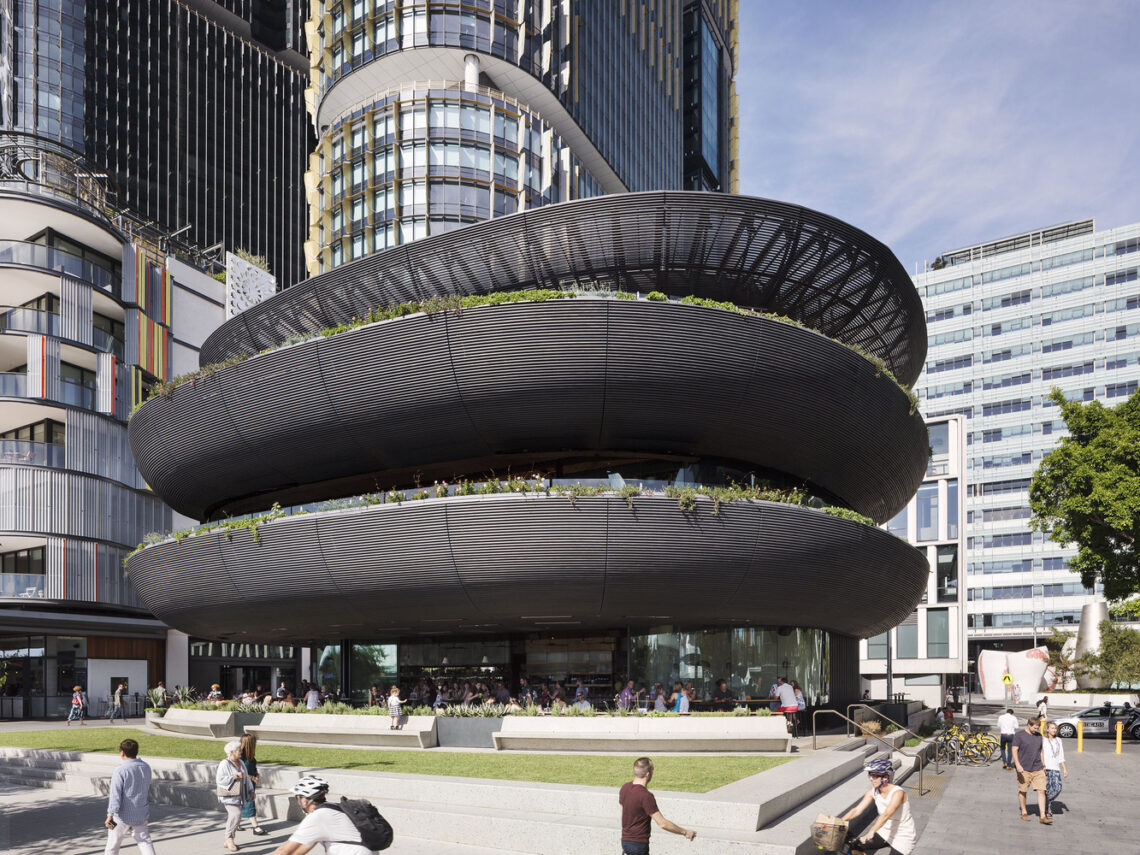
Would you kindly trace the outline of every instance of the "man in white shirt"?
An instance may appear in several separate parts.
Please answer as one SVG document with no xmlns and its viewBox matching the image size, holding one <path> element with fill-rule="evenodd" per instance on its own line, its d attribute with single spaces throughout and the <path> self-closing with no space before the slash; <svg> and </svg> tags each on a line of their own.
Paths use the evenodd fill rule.
<svg viewBox="0 0 1140 855">
<path fill-rule="evenodd" d="M 1005 713 L 998 718 L 997 722 L 1000 735 L 999 739 L 1004 771 L 1013 768 L 1012 750 L 1013 739 L 1019 727 L 1019 723 L 1012 709 L 1008 709 Z"/>
<path fill-rule="evenodd" d="M 306 855 L 319 843 L 323 844 L 326 855 L 375 855 L 372 851 L 362 846 L 360 833 L 350 819 L 340 810 L 318 809 L 325 803 L 329 784 L 318 776 L 305 775 L 291 789 L 306 816 L 288 840 L 274 851 L 271 855 Z"/>
</svg>

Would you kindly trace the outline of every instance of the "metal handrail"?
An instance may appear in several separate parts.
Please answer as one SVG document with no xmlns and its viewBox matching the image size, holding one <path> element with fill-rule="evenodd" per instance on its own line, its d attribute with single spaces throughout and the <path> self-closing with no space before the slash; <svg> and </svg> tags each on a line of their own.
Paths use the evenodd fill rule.
<svg viewBox="0 0 1140 855">
<path fill-rule="evenodd" d="M 921 753 L 912 754 L 893 745 L 875 734 L 867 734 L 872 738 L 881 742 L 889 748 L 892 753 L 896 751 L 901 754 L 918 760 L 919 782 L 919 795 L 922 796 L 931 791 L 924 788 L 924 759 Z M 818 709 L 813 712 L 812 721 L 812 747 L 815 751 L 817 747 L 816 736 L 816 718 L 821 713 L 837 715 L 846 722 L 858 726 L 856 722 L 837 710 L 827 709 Z M 936 774 L 941 774 L 936 754 L 935 756 Z"/>
<path fill-rule="evenodd" d="M 857 708 L 862 708 L 868 710 L 880 718 L 911 735 L 916 738 L 921 738 L 920 736 L 899 723 L 886 716 L 877 709 L 861 702 L 858 702 L 847 705 L 847 716 L 851 715 L 852 709 Z"/>
</svg>

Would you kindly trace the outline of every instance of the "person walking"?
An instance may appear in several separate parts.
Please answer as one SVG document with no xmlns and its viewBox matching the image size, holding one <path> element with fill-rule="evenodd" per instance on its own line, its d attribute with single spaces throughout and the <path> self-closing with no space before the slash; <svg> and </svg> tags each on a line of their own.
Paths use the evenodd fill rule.
<svg viewBox="0 0 1140 855">
<path fill-rule="evenodd" d="M 372 851 L 363 846 L 360 833 L 347 815 L 333 805 L 324 810 L 318 809 L 325 806 L 329 785 L 325 780 L 313 775 L 305 775 L 289 790 L 296 798 L 305 816 L 295 832 L 271 855 L 306 855 L 319 843 L 323 843 L 326 855 L 375 855 Z"/>
<path fill-rule="evenodd" d="M 1062 777 L 1067 778 L 1068 774 L 1063 745 L 1058 736 L 1058 725 L 1052 721 L 1046 724 L 1047 733 L 1043 740 L 1043 756 L 1046 778 L 1045 803 L 1045 817 L 1052 820 L 1052 803 L 1062 791 Z"/>
<path fill-rule="evenodd" d="M 851 848 L 852 855 L 858 855 L 886 848 L 889 855 L 909 855 L 916 843 L 917 834 L 905 791 L 891 783 L 893 764 L 891 760 L 884 758 L 870 762 L 865 768 L 871 782 L 871 787 L 858 804 L 840 818 L 845 821 L 851 821 L 860 815 L 874 802 L 878 816 Z"/>
<path fill-rule="evenodd" d="M 73 720 L 77 720 L 81 726 L 85 726 L 84 716 L 86 704 L 86 697 L 81 685 L 77 685 L 73 687 L 73 695 L 71 701 L 71 705 L 67 721 L 68 728 Z"/>
<path fill-rule="evenodd" d="M 251 784 L 251 797 L 249 801 L 241 803 L 241 818 L 252 820 L 252 834 L 260 836 L 269 833 L 259 824 L 256 813 L 256 790 L 260 784 L 260 780 L 256 758 L 256 748 L 257 738 L 255 734 L 245 733 L 240 739 L 240 755 L 245 774 Z"/>
<path fill-rule="evenodd" d="M 219 764 L 216 774 L 217 796 L 226 813 L 225 833 L 223 847 L 231 851 L 236 851 L 240 849 L 234 838 L 241 820 L 241 806 L 245 802 L 253 799 L 253 785 L 245 773 L 241 758 L 241 744 L 237 741 L 231 741 L 224 746 L 225 759 Z"/>
<path fill-rule="evenodd" d="M 1039 821 L 1043 824 L 1051 824 L 1053 820 L 1046 815 L 1046 778 L 1043 759 L 1043 741 L 1039 731 L 1039 720 L 1036 716 L 1028 719 L 1026 727 L 1015 735 L 1013 741 L 1013 761 L 1017 772 L 1019 805 L 1022 820 L 1029 821 L 1030 817 L 1027 810 L 1027 793 L 1031 786 L 1036 791 L 1039 810 Z"/>
<path fill-rule="evenodd" d="M 1037 706 L 1038 717 L 1042 727 L 1047 720 L 1048 700 L 1047 696 L 1044 696 L 1038 701 Z"/>
<path fill-rule="evenodd" d="M 104 855 L 118 855 L 123 838 L 128 834 L 133 837 L 142 855 L 156 855 L 148 828 L 149 816 L 149 792 L 152 775 L 149 765 L 138 758 L 139 743 L 132 739 L 125 739 L 119 745 L 122 763 L 116 767 L 111 777 L 107 813 L 104 825 L 109 830 Z"/>
<path fill-rule="evenodd" d="M 127 719 L 125 713 L 125 708 L 123 704 L 123 696 L 125 689 L 124 683 L 119 683 L 112 697 L 108 720 L 108 724 L 112 724 L 117 714 L 126 724 Z"/>
<path fill-rule="evenodd" d="M 998 717 L 997 723 L 999 730 L 999 740 L 1003 765 L 1003 770 L 1013 769 L 1012 747 L 1013 739 L 1018 729 L 1019 723 L 1012 709 L 1007 709 L 1005 713 Z"/>
<path fill-rule="evenodd" d="M 633 780 L 622 785 L 619 794 L 619 803 L 622 808 L 622 825 L 621 842 L 623 855 L 649 855 L 649 845 L 651 829 L 650 819 L 666 831 L 685 836 L 691 842 L 696 835 L 695 831 L 682 828 L 665 818 L 659 809 L 654 796 L 649 789 L 654 769 L 652 761 L 647 757 L 640 757 L 633 764 Z"/>
</svg>

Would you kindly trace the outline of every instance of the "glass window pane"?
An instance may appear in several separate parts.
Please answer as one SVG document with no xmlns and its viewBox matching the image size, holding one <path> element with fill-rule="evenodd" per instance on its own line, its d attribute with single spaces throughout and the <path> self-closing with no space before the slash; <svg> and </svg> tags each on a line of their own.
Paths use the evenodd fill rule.
<svg viewBox="0 0 1140 855">
<path fill-rule="evenodd" d="M 917 521 L 916 540 L 923 541 L 934 540 L 938 538 L 938 483 L 929 483 L 922 486 L 918 491 L 916 507 Z"/>
<path fill-rule="evenodd" d="M 908 625 L 900 625 L 896 630 L 897 647 L 896 658 L 901 659 L 913 659 L 918 658 L 918 628 L 917 624 L 912 624 Z"/>
<path fill-rule="evenodd" d="M 949 658 L 949 609 L 928 609 L 927 614 L 927 658 Z"/>
<path fill-rule="evenodd" d="M 937 546 L 937 602 L 956 602 L 958 598 L 958 564 L 957 545 Z"/>
<path fill-rule="evenodd" d="M 958 483 L 957 479 L 949 479 L 947 482 L 947 528 L 946 539 L 954 539 L 958 537 Z"/>
<path fill-rule="evenodd" d="M 928 430 L 929 436 L 929 443 L 934 456 L 949 454 L 949 423 L 941 423 L 929 426 Z"/>
<path fill-rule="evenodd" d="M 887 659 L 888 633 L 885 632 L 867 639 L 867 653 L 868 659 Z"/>
</svg>

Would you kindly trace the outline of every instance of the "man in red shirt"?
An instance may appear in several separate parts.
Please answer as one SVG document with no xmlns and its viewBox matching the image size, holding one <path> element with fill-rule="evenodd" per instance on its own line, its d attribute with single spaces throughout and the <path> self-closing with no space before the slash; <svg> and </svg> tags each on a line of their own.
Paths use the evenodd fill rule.
<svg viewBox="0 0 1140 855">
<path fill-rule="evenodd" d="M 655 798 L 648 788 L 653 775 L 653 763 L 647 756 L 635 760 L 633 771 L 634 779 L 622 786 L 619 792 L 619 802 L 622 808 L 622 855 L 649 855 L 650 819 L 669 832 L 683 835 L 690 841 L 696 836 L 696 832 L 682 828 L 665 818 L 658 808 Z"/>
</svg>

